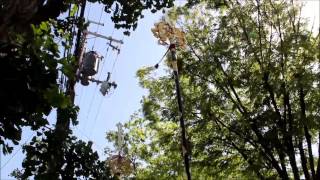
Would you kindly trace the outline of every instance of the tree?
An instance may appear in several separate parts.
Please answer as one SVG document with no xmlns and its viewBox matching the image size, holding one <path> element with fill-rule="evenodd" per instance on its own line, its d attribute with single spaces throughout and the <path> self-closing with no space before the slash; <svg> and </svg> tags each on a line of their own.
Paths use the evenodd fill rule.
<svg viewBox="0 0 320 180">
<path fill-rule="evenodd" d="M 82 141 L 73 136 L 70 136 L 64 145 L 64 156 L 62 164 L 62 168 L 58 171 L 61 179 L 76 179 L 80 178 L 95 179 L 99 179 L 103 180 L 108 179 L 114 179 L 110 173 L 109 168 L 105 162 L 99 160 L 98 153 L 92 150 L 92 142 L 89 141 L 88 143 Z M 51 179 L 46 172 L 47 160 L 52 153 L 48 147 L 53 139 L 53 130 L 48 130 L 43 133 L 38 132 L 38 136 L 35 136 L 29 144 L 23 147 L 23 151 L 26 152 L 26 158 L 23 162 L 22 166 L 23 170 L 15 170 L 12 174 L 15 178 L 22 179 L 26 179 L 30 177 L 34 177 L 34 179 Z"/>
<path fill-rule="evenodd" d="M 48 124 L 47 120 L 43 117 L 49 114 L 53 107 L 62 106 L 66 106 L 67 100 L 59 90 L 59 85 L 57 84 L 58 68 L 59 59 L 57 59 L 58 55 L 58 47 L 53 41 L 53 36 L 47 34 L 49 30 L 47 23 L 43 23 L 40 27 L 33 29 L 34 37 L 27 38 L 18 34 L 10 38 L 14 38 L 12 43 L 2 43 L 0 46 L 1 58 L 1 77 L 5 86 L 1 90 L 1 107 L 0 120 L 1 124 L 0 129 L 0 134 L 1 138 L 0 143 L 3 147 L 2 153 L 10 153 L 12 149 L 5 142 L 6 139 L 10 140 L 17 145 L 21 137 L 22 126 L 30 126 L 34 131 L 43 126 Z"/>
<path fill-rule="evenodd" d="M 181 146 L 177 104 L 174 91 L 175 89 L 173 80 L 171 76 L 164 76 L 159 79 L 152 77 L 152 68 L 140 69 L 137 74 L 140 79 L 141 85 L 149 90 L 149 95 L 142 100 L 143 104 L 142 111 L 132 116 L 131 120 L 125 124 L 126 130 L 126 153 L 131 159 L 135 168 L 134 176 L 138 179 L 185 179 L 183 163 L 181 156 L 182 151 Z M 192 160 L 191 162 L 192 178 L 197 179 L 229 179 L 233 178 L 246 179 L 253 177 L 253 171 L 245 170 L 246 164 L 238 154 L 224 146 L 222 140 L 217 139 L 220 132 L 213 131 L 212 123 L 208 122 L 199 123 L 201 121 L 194 113 L 190 113 L 190 109 L 201 96 L 201 92 L 199 88 L 195 88 L 183 77 L 182 86 L 184 88 L 184 97 L 188 97 L 184 102 L 188 129 L 189 144 L 192 149 Z M 110 141 L 114 141 L 115 136 L 113 132 L 109 132 L 107 138 Z M 185 92 L 189 88 L 191 92 Z M 143 117 L 140 116 L 143 112 Z"/>
<path fill-rule="evenodd" d="M 193 10 L 180 8 L 170 14 L 184 29 L 187 35 L 188 49 L 180 51 L 180 70 L 188 132 L 192 149 L 192 161 L 191 166 L 193 174 L 197 176 L 197 171 L 212 177 L 218 177 L 212 172 L 220 170 L 222 174 L 229 175 L 226 169 L 235 167 L 237 175 L 244 176 L 248 175 L 252 178 L 267 179 L 267 178 L 298 179 L 302 176 L 306 179 L 319 179 L 320 171 L 320 161 L 316 162 L 316 156 L 312 150 L 312 145 L 319 145 L 319 124 L 318 120 L 319 84 L 319 34 L 315 34 L 307 28 L 307 22 L 301 15 L 301 7 L 292 2 L 284 1 L 245 1 L 231 0 L 221 3 L 218 9 L 207 1 L 202 4 L 193 5 Z M 174 163 L 182 163 L 178 160 L 173 162 L 172 155 L 180 150 L 167 149 L 172 144 L 176 145 L 175 138 L 178 132 L 167 127 L 171 123 L 176 124 L 177 108 L 174 96 L 174 89 L 173 82 L 170 76 L 156 78 L 151 75 L 152 69 L 148 68 L 138 72 L 142 87 L 149 89 L 149 95 L 143 99 L 143 117 L 139 124 L 143 130 L 154 132 L 150 136 L 150 145 L 156 142 L 158 150 L 150 149 L 148 158 L 141 158 L 150 166 L 142 167 L 145 171 L 152 170 L 155 159 L 171 155 L 170 159 L 166 161 L 162 159 L 161 163 L 168 162 L 170 171 L 162 164 L 155 167 L 166 172 L 180 172 L 178 168 L 174 168 Z M 172 132 L 164 137 L 163 132 Z"/>
<path fill-rule="evenodd" d="M 86 0 L 50 0 L 46 1 L 42 0 L 14 0 L 10 1 L 4 1 L 0 2 L 0 25 L 0 40 L 7 40 L 10 38 L 8 37 L 12 32 L 19 33 L 29 31 L 28 27 L 32 24 L 34 25 L 38 25 L 51 19 L 55 20 L 59 18 L 61 14 L 67 11 L 72 4 L 81 5 Z M 133 29 L 134 31 L 137 26 L 138 19 L 143 17 L 142 12 L 144 10 L 150 10 L 154 13 L 164 8 L 168 8 L 173 6 L 173 0 L 166 0 L 162 1 L 156 0 L 135 0 L 131 1 L 111 0 L 89 0 L 89 2 L 95 3 L 99 3 L 105 6 L 105 13 L 113 13 L 111 18 L 115 24 L 115 28 Z M 127 35 L 130 31 L 126 31 Z"/>
</svg>

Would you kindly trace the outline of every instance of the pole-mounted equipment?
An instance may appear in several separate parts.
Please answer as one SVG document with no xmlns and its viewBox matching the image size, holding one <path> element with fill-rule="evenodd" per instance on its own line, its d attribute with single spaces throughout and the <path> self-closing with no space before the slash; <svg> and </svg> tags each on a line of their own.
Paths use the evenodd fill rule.
<svg viewBox="0 0 320 180">
<path fill-rule="evenodd" d="M 161 45 L 169 45 L 169 50 L 171 53 L 171 57 L 168 61 L 168 65 L 172 68 L 175 79 L 177 97 L 179 112 L 179 119 L 181 131 L 182 151 L 185 168 L 186 175 L 188 180 L 191 180 L 190 163 L 190 157 L 191 157 L 188 143 L 186 135 L 186 130 L 184 122 L 184 112 L 181 93 L 181 89 L 179 79 L 177 60 L 176 53 L 177 48 L 184 48 L 186 45 L 185 37 L 185 33 L 170 23 L 165 21 L 160 22 L 155 24 L 155 27 L 151 29 L 152 32 L 155 37 L 158 38 L 158 43 Z"/>
</svg>

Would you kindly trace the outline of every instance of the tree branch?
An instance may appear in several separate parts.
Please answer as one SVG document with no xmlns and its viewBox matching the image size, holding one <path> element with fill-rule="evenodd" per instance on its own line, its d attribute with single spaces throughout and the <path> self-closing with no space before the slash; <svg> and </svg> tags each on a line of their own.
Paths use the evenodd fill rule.
<svg viewBox="0 0 320 180">
<path fill-rule="evenodd" d="M 37 12 L 34 16 L 30 21 L 31 24 L 39 24 L 44 21 L 48 21 L 50 19 L 57 19 L 61 12 L 62 12 L 66 11 L 68 7 L 64 0 L 48 0 L 44 5 L 42 4 L 39 8 Z"/>
<path fill-rule="evenodd" d="M 304 152 L 302 140 L 299 140 L 298 146 L 300 155 L 302 170 L 303 168 L 304 175 L 306 180 L 310 180 L 310 175 L 308 171 L 307 162 L 307 160 Z"/>
</svg>

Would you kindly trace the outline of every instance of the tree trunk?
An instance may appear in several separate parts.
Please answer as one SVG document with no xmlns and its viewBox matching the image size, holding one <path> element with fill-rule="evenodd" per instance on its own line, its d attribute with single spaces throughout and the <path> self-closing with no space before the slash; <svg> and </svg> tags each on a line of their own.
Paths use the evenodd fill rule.
<svg viewBox="0 0 320 180">
<path fill-rule="evenodd" d="M 302 170 L 303 168 L 304 175 L 306 180 L 310 180 L 310 175 L 308 171 L 307 162 L 307 160 L 304 152 L 303 145 L 303 144 L 302 140 L 299 140 L 298 146 L 300 155 Z"/>
<path fill-rule="evenodd" d="M 320 179 L 320 132 L 318 132 L 318 160 L 316 174 L 316 179 Z"/>
<path fill-rule="evenodd" d="M 301 112 L 301 120 L 304 127 L 305 138 L 306 138 L 308 148 L 309 160 L 309 165 L 311 170 L 312 178 L 312 179 L 316 180 L 316 175 L 314 165 L 314 161 L 313 157 L 312 148 L 311 136 L 308 129 L 306 120 L 306 107 L 304 99 L 305 95 L 304 94 L 302 86 L 299 91 L 299 96 Z"/>
<path fill-rule="evenodd" d="M 305 125 L 304 127 L 305 137 L 307 142 L 309 157 L 309 163 L 311 171 L 312 177 L 315 180 L 316 180 L 316 176 L 314 166 L 314 161 L 313 157 L 312 148 L 311 135 L 310 135 L 307 127 Z"/>
<path fill-rule="evenodd" d="M 285 159 L 284 154 L 281 149 L 277 148 L 277 149 L 279 156 L 281 166 L 283 173 L 283 177 L 287 177 L 287 179 L 289 179 L 288 176 L 288 172 L 287 174 Z"/>
<path fill-rule="evenodd" d="M 241 149 L 232 142 L 231 145 L 238 151 L 245 161 L 247 161 L 250 166 L 253 166 L 254 164 L 252 160 L 248 158 L 248 156 L 243 152 L 245 151 Z M 261 173 L 259 172 L 261 171 L 255 171 L 256 174 L 259 179 L 264 180 L 265 180 L 265 179 Z"/>
<path fill-rule="evenodd" d="M 8 40 L 8 33 L 13 31 L 17 33 L 28 33 L 31 29 L 30 25 L 33 24 L 37 25 L 50 19 L 55 19 L 59 16 L 61 12 L 66 11 L 65 4 L 63 0 L 50 0 L 44 1 L 46 0 L 11 0 L 5 3 L 1 3 L 3 7 L 0 7 L 0 40 L 4 41 Z"/>
<path fill-rule="evenodd" d="M 293 117 L 289 98 L 290 98 L 289 94 L 284 88 L 284 94 L 283 92 L 284 100 L 284 106 L 287 106 L 288 110 L 288 124 L 289 128 L 288 133 L 285 134 L 285 139 L 288 150 L 288 154 L 291 167 L 294 175 L 294 179 L 299 180 L 300 178 L 299 174 L 299 170 L 296 163 L 295 152 L 293 142 L 293 135 L 292 137 L 293 131 L 292 132 L 293 122 Z"/>
</svg>

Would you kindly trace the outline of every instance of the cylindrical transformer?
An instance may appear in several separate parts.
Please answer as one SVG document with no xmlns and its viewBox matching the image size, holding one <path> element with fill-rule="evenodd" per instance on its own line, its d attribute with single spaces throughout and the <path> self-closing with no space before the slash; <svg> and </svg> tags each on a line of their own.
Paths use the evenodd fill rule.
<svg viewBox="0 0 320 180">
<path fill-rule="evenodd" d="M 82 74 L 86 76 L 91 76 L 95 75 L 98 71 L 99 63 L 99 59 L 100 59 L 98 54 L 94 51 L 90 51 L 86 53 L 85 52 L 83 59 L 82 70 Z"/>
<path fill-rule="evenodd" d="M 82 76 L 81 80 L 81 84 L 85 86 L 88 86 L 89 84 L 89 80 L 88 76 Z"/>
</svg>

